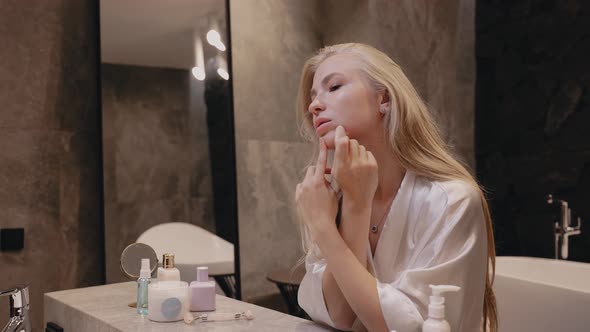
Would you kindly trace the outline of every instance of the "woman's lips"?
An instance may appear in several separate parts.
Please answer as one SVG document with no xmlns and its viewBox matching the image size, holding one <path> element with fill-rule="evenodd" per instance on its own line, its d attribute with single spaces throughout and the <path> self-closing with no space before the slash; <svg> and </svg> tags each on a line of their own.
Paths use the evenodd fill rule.
<svg viewBox="0 0 590 332">
<path fill-rule="evenodd" d="M 316 128 L 316 132 L 318 136 L 322 136 L 327 130 L 328 132 L 331 122 L 332 121 L 327 121 L 322 123 Z"/>
</svg>

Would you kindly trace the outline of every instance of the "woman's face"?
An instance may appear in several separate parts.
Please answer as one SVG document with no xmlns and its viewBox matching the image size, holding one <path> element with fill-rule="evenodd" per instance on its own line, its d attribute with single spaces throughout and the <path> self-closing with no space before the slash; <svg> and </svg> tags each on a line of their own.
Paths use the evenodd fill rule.
<svg viewBox="0 0 590 332">
<path fill-rule="evenodd" d="M 346 54 L 340 54 L 329 57 L 321 63 L 314 76 L 311 93 L 311 103 L 308 110 L 312 115 L 313 126 L 318 136 L 324 138 L 329 149 L 334 149 L 334 133 L 338 125 L 342 125 L 350 138 L 357 139 L 362 145 L 364 140 L 373 135 L 380 129 L 381 114 L 379 110 L 381 99 L 380 94 L 370 87 L 368 82 L 360 70 L 360 64 L 353 56 Z"/>
</svg>

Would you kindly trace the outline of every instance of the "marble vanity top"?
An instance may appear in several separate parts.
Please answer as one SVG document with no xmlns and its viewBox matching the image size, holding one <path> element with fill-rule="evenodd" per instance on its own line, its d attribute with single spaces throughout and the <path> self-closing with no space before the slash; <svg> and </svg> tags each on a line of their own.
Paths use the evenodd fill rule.
<svg viewBox="0 0 590 332">
<path fill-rule="evenodd" d="M 309 321 L 255 305 L 218 295 L 216 299 L 217 312 L 234 312 L 250 310 L 255 318 L 249 321 L 243 320 L 215 322 L 193 322 L 190 326 L 182 321 L 171 323 L 159 323 L 150 321 L 145 317 L 137 314 L 135 309 L 127 305 L 135 301 L 136 293 L 136 282 L 126 282 L 99 286 L 46 293 L 44 297 L 44 327 L 48 321 L 56 323 L 69 332 L 153 331 L 209 331 L 213 332 L 236 331 L 331 331 L 326 328 Z"/>
</svg>

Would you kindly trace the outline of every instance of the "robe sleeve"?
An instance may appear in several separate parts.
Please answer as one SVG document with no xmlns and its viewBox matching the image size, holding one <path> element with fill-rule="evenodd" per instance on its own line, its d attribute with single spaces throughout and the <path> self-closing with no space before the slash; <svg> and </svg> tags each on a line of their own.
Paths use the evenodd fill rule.
<svg viewBox="0 0 590 332">
<path fill-rule="evenodd" d="M 336 329 L 334 322 L 330 318 L 324 299 L 322 284 L 323 275 L 326 268 L 326 263 L 325 259 L 311 253 L 307 254 L 305 261 L 306 272 L 300 284 L 298 292 L 298 302 L 300 306 L 315 322 L 327 325 Z"/>
</svg>

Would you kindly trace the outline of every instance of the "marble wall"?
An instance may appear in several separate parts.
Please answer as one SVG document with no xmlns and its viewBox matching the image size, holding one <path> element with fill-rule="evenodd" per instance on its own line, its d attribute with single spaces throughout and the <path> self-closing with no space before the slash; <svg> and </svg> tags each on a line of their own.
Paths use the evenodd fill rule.
<svg viewBox="0 0 590 332">
<path fill-rule="evenodd" d="M 546 202 L 547 193 L 570 202 L 573 218 L 582 217 L 582 234 L 569 238 L 569 260 L 590 262 L 590 190 L 590 69 L 588 55 L 590 48 L 590 5 L 588 1 L 499 2 L 478 0 L 477 15 L 477 171 L 484 185 L 489 189 L 492 213 L 494 220 L 498 254 L 554 258 L 554 222 L 559 220 L 559 206 L 549 206 Z"/>
<path fill-rule="evenodd" d="M 4 47 L 0 51 L 0 152 L 0 227 L 23 227 L 25 231 L 24 249 L 18 252 L 0 252 L 0 288 L 4 289 L 19 283 L 29 284 L 30 288 L 31 311 L 34 331 L 40 331 L 43 320 L 43 293 L 51 291 L 95 285 L 104 282 L 104 269 L 101 192 L 102 181 L 100 151 L 100 114 L 98 106 L 98 9 L 95 1 L 48 1 L 34 0 L 25 2 L 13 1 L 0 1 L 0 38 Z M 8 317 L 8 299 L 3 297 L 0 301 L 0 327 L 5 324 Z"/>
<path fill-rule="evenodd" d="M 135 241 L 141 233 L 155 225 L 167 222 L 183 222 L 192 223 L 215 233 L 215 221 L 213 215 L 213 201 L 209 146 L 204 98 L 204 84 L 194 79 L 188 70 L 170 69 L 108 64 L 102 64 L 103 148 L 104 152 L 105 230 L 106 274 L 108 283 L 126 280 L 119 268 L 119 257 L 124 248 Z"/>
<path fill-rule="evenodd" d="M 457 156 L 473 169 L 475 165 L 474 148 L 474 119 L 475 77 L 474 34 L 475 0 L 431 1 L 426 0 L 412 1 L 368 0 L 364 1 L 348 0 L 329 0 L 320 2 L 322 6 L 320 12 L 327 21 L 321 28 L 322 39 L 325 45 L 347 42 L 360 42 L 372 45 L 383 51 L 400 65 L 436 117 L 448 143 L 454 148 Z"/>
<path fill-rule="evenodd" d="M 323 45 L 345 42 L 362 42 L 370 44 L 384 51 L 400 64 L 438 118 L 449 142 L 453 144 L 459 157 L 474 167 L 473 134 L 475 69 L 474 64 L 474 0 L 459 0 L 443 3 L 428 1 L 345 0 L 305 1 L 240 0 L 231 2 L 232 38 L 238 184 L 240 254 L 244 298 L 276 292 L 276 287 L 265 280 L 266 273 L 274 269 L 292 267 L 301 255 L 299 235 L 294 215 L 293 202 L 294 189 L 302 175 L 301 171 L 308 161 L 309 146 L 301 142 L 297 132 L 294 105 L 300 73 L 304 61 Z"/>
<path fill-rule="evenodd" d="M 240 257 L 243 300 L 254 296 L 276 292 L 276 287 L 265 279 L 266 273 L 274 269 L 291 267 L 302 255 L 299 232 L 293 213 L 294 190 L 308 159 L 309 147 L 300 140 L 296 129 L 295 96 L 299 79 L 299 72 L 304 62 L 321 44 L 318 28 L 317 0 L 286 1 L 263 0 L 230 1 L 233 73 L 238 200 Z"/>
</svg>

